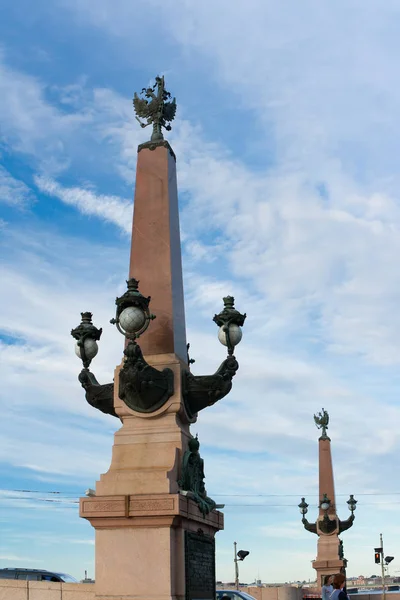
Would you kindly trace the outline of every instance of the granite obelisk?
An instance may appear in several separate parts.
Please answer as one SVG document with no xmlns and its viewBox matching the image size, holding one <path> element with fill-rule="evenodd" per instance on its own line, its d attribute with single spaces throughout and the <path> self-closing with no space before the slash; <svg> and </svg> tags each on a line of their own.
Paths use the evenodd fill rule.
<svg viewBox="0 0 400 600">
<path fill-rule="evenodd" d="M 145 90 L 145 100 L 135 96 L 134 104 L 137 116 L 144 118 L 154 127 L 151 140 L 139 146 L 138 154 L 128 289 L 135 295 L 139 286 L 156 317 L 140 341 L 140 348 L 134 339 L 127 344 L 124 362 L 115 369 L 114 386 L 104 386 L 104 393 L 113 388 L 113 407 L 107 411 L 121 418 L 122 426 L 115 434 L 110 469 L 97 480 L 94 497 L 80 499 L 80 515 L 89 520 L 96 531 L 95 551 L 96 555 L 96 598 L 103 600 L 192 600 L 199 598 L 215 600 L 215 569 L 214 534 L 223 527 L 223 515 L 215 509 L 215 503 L 207 496 L 203 481 L 204 473 L 198 440 L 190 435 L 189 425 L 196 420 L 197 413 L 188 411 L 184 399 L 182 381 L 186 381 L 186 397 L 190 399 L 190 386 L 195 387 L 194 393 L 208 400 L 197 405 L 203 407 L 229 392 L 214 398 L 193 376 L 189 378 L 188 373 L 175 157 L 171 147 L 163 138 L 161 128 L 171 129 L 168 123 L 175 116 L 175 100 L 167 101 L 170 95 L 165 90 L 163 78 L 157 77 L 155 86 Z M 173 384 L 165 401 L 153 410 L 141 411 L 122 399 L 128 392 L 149 398 L 158 381 L 153 372 L 168 371 Z M 96 384 L 86 388 L 87 395 L 97 393 Z M 125 380 L 129 381 L 121 397 L 121 382 Z M 234 374 L 234 369 L 224 380 L 226 385 Z M 147 379 L 143 373 L 152 369 L 153 375 Z M 230 356 L 226 361 L 229 366 L 234 358 Z M 96 381 L 90 373 L 86 378 Z"/>
<path fill-rule="evenodd" d="M 154 355 L 174 353 L 183 361 L 187 360 L 185 320 L 178 202 L 176 168 L 176 160 L 170 145 L 165 140 L 139 146 L 137 166 L 129 277 L 134 277 L 139 280 L 142 293 L 151 296 L 151 309 L 157 317 L 141 343 L 142 353 Z"/>
<path fill-rule="evenodd" d="M 319 515 L 316 523 L 311 523 L 304 517 L 308 510 L 308 505 L 303 497 L 299 507 L 303 515 L 302 521 L 305 529 L 318 535 L 317 556 L 312 564 L 317 573 L 316 586 L 320 589 L 323 584 L 324 576 L 346 571 L 347 562 L 343 554 L 343 545 L 338 535 L 352 526 L 354 519 L 354 511 L 357 503 L 351 495 L 348 504 L 351 514 L 349 519 L 341 521 L 337 514 L 331 450 L 331 439 L 326 435 L 329 422 L 329 413 L 323 409 L 320 413 L 313 417 L 318 428 L 323 430 L 318 442 L 319 446 Z"/>
</svg>

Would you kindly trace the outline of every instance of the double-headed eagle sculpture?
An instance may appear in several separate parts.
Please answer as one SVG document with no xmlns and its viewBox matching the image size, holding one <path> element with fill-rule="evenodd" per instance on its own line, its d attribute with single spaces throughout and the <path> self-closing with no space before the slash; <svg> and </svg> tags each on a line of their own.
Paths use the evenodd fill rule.
<svg viewBox="0 0 400 600">
<path fill-rule="evenodd" d="M 326 431 L 328 429 L 329 419 L 329 415 L 327 411 L 323 408 L 322 411 L 314 415 L 314 420 L 316 425 L 318 429 L 322 429 L 322 433 L 321 438 L 324 439 L 328 439 L 328 437 Z"/>
<path fill-rule="evenodd" d="M 174 119 L 176 112 L 176 99 L 169 100 L 171 95 L 165 88 L 164 76 L 160 77 L 156 76 L 154 86 L 142 89 L 141 94 L 145 96 L 141 99 L 135 92 L 133 102 L 136 118 L 143 129 L 152 123 L 153 129 L 151 140 L 153 143 L 163 139 L 162 126 L 168 131 L 172 130 L 170 123 Z M 145 124 L 139 119 L 147 119 Z"/>
</svg>

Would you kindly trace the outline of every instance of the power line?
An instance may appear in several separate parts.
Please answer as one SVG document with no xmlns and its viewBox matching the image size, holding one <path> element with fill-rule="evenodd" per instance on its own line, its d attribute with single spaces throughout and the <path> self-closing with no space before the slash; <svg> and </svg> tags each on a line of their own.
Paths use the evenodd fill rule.
<svg viewBox="0 0 400 600">
<path fill-rule="evenodd" d="M 304 491 L 300 494 L 212 494 L 212 496 L 217 497 L 295 497 L 297 498 L 303 495 L 307 495 Z M 400 495 L 400 492 L 372 492 L 370 493 L 354 493 L 354 496 L 375 496 L 396 495 Z M 335 496 L 340 496 L 344 497 L 349 495 L 347 494 L 335 494 Z M 310 495 L 315 495 L 316 492 L 307 494 Z"/>
<path fill-rule="evenodd" d="M 212 493 L 212 497 L 277 497 L 281 498 L 288 497 L 300 497 L 303 495 L 314 495 L 317 493 L 315 492 L 302 492 L 298 494 L 232 494 Z M 27 493 L 53 494 L 62 495 L 71 495 L 78 497 L 83 492 L 59 491 L 31 490 L 19 489 L 9 489 L 1 488 L 0 492 Z M 400 492 L 366 492 L 362 493 L 354 493 L 354 496 L 383 496 L 400 495 Z M 348 494 L 335 494 L 336 497 L 343 497 L 348 496 Z"/>
<path fill-rule="evenodd" d="M 24 493 L 32 493 L 49 494 L 72 495 L 76 496 L 80 494 L 82 492 L 58 491 L 34 490 L 18 489 L 12 489 L 0 488 L 0 493 L 3 492 Z"/>
<path fill-rule="evenodd" d="M 0 496 L 0 503 L 9 500 L 27 502 L 44 502 L 56 504 L 61 504 L 65 507 L 74 508 L 70 506 L 64 506 L 70 504 L 79 504 L 79 500 L 75 500 L 71 498 L 50 499 L 29 497 L 28 498 L 7 496 L 2 498 Z M 264 509 L 275 508 L 284 508 L 288 507 L 293 508 L 297 508 L 297 504 L 258 504 L 254 503 L 248 504 L 243 503 L 237 504 L 231 504 L 225 504 L 225 508 L 248 508 L 248 507 Z M 363 504 L 361 506 L 376 506 L 400 504 L 399 500 L 394 502 L 375 502 Z M 318 509 L 318 504 L 311 507 Z M 2 508 L 7 508 L 11 509 L 14 507 L 3 507 Z"/>
<path fill-rule="evenodd" d="M 0 502 L 2 501 L 13 500 L 30 501 L 56 503 L 70 503 L 79 504 L 79 500 L 74 500 L 73 498 L 57 499 L 52 499 L 40 498 L 30 497 L 26 498 L 15 496 L 17 497 L 11 496 L 0 497 Z"/>
</svg>

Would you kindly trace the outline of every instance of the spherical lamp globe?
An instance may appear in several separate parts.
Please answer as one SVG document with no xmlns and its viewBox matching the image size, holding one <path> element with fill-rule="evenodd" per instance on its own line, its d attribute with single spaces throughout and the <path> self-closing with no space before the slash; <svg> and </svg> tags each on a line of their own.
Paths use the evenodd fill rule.
<svg viewBox="0 0 400 600">
<path fill-rule="evenodd" d="M 98 346 L 96 341 L 90 338 L 86 338 L 84 342 L 84 348 L 87 360 L 91 360 L 97 355 L 98 351 Z M 83 359 L 82 352 L 82 348 L 76 342 L 75 347 L 75 352 L 79 359 Z"/>
<path fill-rule="evenodd" d="M 231 345 L 234 346 L 238 345 L 242 338 L 242 331 L 241 327 L 235 324 L 229 324 L 229 334 Z M 220 326 L 218 333 L 218 338 L 221 344 L 228 347 L 226 332 L 224 328 L 226 326 Z"/>
<path fill-rule="evenodd" d="M 141 330 L 145 323 L 146 319 L 144 312 L 139 307 L 133 306 L 129 306 L 122 311 L 119 317 L 119 322 L 120 326 L 126 333 L 131 334 L 136 333 Z"/>
</svg>

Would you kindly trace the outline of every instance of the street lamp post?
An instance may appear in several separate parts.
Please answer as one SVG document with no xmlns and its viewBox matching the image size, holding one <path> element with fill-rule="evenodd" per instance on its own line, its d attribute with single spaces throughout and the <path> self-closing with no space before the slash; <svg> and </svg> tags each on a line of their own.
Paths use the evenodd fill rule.
<svg viewBox="0 0 400 600">
<path fill-rule="evenodd" d="M 234 542 L 234 554 L 235 574 L 235 586 L 238 591 L 239 589 L 239 571 L 238 567 L 237 550 L 237 544 L 238 543 Z"/>
<path fill-rule="evenodd" d="M 234 545 L 234 553 L 235 575 L 235 586 L 238 591 L 239 589 L 239 573 L 238 562 L 243 560 L 249 555 L 249 551 L 243 550 L 241 550 L 237 551 L 237 543 L 235 540 Z"/>
<path fill-rule="evenodd" d="M 383 542 L 383 536 L 381 532 L 380 537 L 381 558 L 381 559 L 382 589 L 382 600 L 386 600 L 386 594 L 385 575 L 384 559 Z"/>
<path fill-rule="evenodd" d="M 383 543 L 383 536 L 384 535 L 380 534 L 380 547 L 375 549 L 375 563 L 381 563 L 382 592 L 382 600 L 386 600 L 386 590 L 385 571 L 385 567 L 388 571 L 388 564 L 394 560 L 394 556 L 386 556 L 386 558 L 384 554 Z"/>
</svg>

